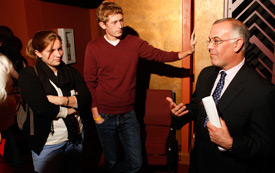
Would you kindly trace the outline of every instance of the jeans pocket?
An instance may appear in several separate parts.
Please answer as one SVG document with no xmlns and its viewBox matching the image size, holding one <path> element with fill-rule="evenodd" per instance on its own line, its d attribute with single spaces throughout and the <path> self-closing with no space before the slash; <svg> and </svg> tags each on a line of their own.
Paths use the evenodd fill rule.
<svg viewBox="0 0 275 173">
<path fill-rule="evenodd" d="M 125 114 L 125 115 L 123 116 L 132 118 L 136 117 L 136 114 L 134 110 L 132 110 L 126 113 Z"/>
<path fill-rule="evenodd" d="M 101 123 L 96 123 L 95 121 L 96 126 L 101 126 L 102 125 L 107 121 L 108 117 L 107 115 L 103 114 L 101 114 L 99 113 L 102 119 L 103 119 L 105 120 Z"/>
</svg>

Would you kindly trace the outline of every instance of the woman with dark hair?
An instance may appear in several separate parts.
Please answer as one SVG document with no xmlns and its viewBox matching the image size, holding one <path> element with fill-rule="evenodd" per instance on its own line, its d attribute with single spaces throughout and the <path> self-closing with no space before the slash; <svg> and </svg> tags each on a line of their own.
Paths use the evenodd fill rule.
<svg viewBox="0 0 275 173">
<path fill-rule="evenodd" d="M 41 31 L 36 33 L 32 39 L 28 43 L 26 48 L 28 56 L 37 59 L 35 68 L 31 66 L 24 68 L 19 75 L 19 84 L 21 91 L 23 102 L 27 103 L 34 113 L 34 135 L 30 135 L 30 123 L 29 116 L 23 127 L 23 132 L 32 151 L 33 163 L 36 172 L 81 172 L 83 133 L 83 123 L 87 122 L 87 116 L 91 116 L 90 111 L 91 97 L 87 88 L 85 82 L 79 72 L 75 69 L 63 63 L 62 58 L 63 53 L 61 39 L 59 35 L 52 31 Z"/>
</svg>

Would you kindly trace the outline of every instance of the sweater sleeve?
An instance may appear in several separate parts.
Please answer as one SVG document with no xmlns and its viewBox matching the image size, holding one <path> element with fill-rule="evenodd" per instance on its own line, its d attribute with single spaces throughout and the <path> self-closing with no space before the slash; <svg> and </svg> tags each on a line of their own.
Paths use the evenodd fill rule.
<svg viewBox="0 0 275 173">
<path fill-rule="evenodd" d="M 97 67 L 96 58 L 93 54 L 92 48 L 92 44 L 91 42 L 87 45 L 85 53 L 84 71 L 84 78 L 86 82 L 88 88 L 92 97 L 93 102 L 92 103 L 92 108 L 95 107 L 97 107 L 96 87 L 97 87 Z"/>
<path fill-rule="evenodd" d="M 170 62 L 179 60 L 178 56 L 178 52 L 169 52 L 158 49 L 148 44 L 149 43 L 138 38 L 139 40 L 139 50 L 138 48 L 139 53 L 139 57 L 144 58 L 148 60 L 154 60 L 158 62 Z"/>
</svg>

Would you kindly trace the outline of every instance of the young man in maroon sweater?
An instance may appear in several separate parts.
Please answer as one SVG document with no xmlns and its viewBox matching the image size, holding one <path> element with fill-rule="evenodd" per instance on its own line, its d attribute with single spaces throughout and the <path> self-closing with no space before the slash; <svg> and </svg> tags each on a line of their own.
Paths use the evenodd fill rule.
<svg viewBox="0 0 275 173">
<path fill-rule="evenodd" d="M 166 52 L 153 47 L 146 42 L 135 36 L 127 35 L 122 38 L 123 28 L 123 13 L 121 7 L 113 2 L 104 1 L 97 9 L 97 14 L 99 25 L 107 34 L 95 40 L 89 42 L 86 48 L 84 68 L 84 77 L 93 99 L 92 106 L 93 117 L 95 121 L 98 133 L 104 153 L 106 172 L 136 172 L 141 168 L 142 162 L 142 155 L 140 137 L 140 127 L 134 109 L 136 78 L 138 58 L 144 58 L 161 62 L 169 62 L 181 59 L 194 52 L 195 40 L 191 39 L 191 49 L 185 52 Z M 119 139 L 123 146 L 124 152 L 124 158 L 122 162 L 119 161 L 120 158 L 118 149 Z"/>
</svg>

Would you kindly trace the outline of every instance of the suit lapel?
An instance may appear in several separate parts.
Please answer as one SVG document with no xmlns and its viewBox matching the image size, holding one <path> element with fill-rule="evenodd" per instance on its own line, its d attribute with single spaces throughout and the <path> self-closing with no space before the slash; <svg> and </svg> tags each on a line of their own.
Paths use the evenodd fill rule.
<svg viewBox="0 0 275 173">
<path fill-rule="evenodd" d="M 248 68 L 246 64 L 244 64 L 242 68 L 239 71 L 231 82 L 222 96 L 219 101 L 217 106 L 219 111 L 223 112 L 223 111 L 234 99 L 244 88 L 245 87 L 244 85 L 247 79 L 247 68 Z"/>
<path fill-rule="evenodd" d="M 203 96 L 204 95 L 203 97 L 210 96 L 212 89 L 218 74 L 219 70 L 219 68 L 215 68 L 215 69 L 211 75 L 210 73 L 209 78 L 206 79 L 206 81 L 207 81 L 205 86 L 204 87 L 204 92 Z"/>
<path fill-rule="evenodd" d="M 210 96 L 211 92 L 212 89 L 214 84 L 217 77 L 218 71 L 219 73 L 219 68 L 213 66 L 213 67 L 214 68 L 207 72 L 207 75 L 204 76 L 208 76 L 202 79 L 203 81 L 203 85 L 200 86 L 201 93 L 199 95 L 199 99 L 200 105 L 198 109 L 201 111 L 199 115 L 199 117 L 197 117 L 197 122 L 199 125 L 199 129 L 197 129 L 201 131 L 202 132 L 197 134 L 203 134 L 200 136 L 207 139 L 210 138 L 206 136 L 208 136 L 208 132 L 207 128 L 205 128 L 203 124 L 204 124 L 205 119 L 206 115 L 206 113 L 203 107 L 202 100 L 202 98 L 209 96 Z M 201 108 L 203 109 L 200 109 Z"/>
</svg>

